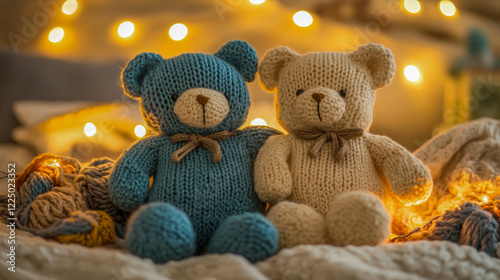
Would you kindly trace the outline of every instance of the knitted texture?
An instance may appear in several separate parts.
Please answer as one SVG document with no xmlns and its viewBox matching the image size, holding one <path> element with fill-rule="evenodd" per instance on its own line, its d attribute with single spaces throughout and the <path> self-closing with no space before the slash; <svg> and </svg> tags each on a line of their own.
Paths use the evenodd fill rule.
<svg viewBox="0 0 500 280">
<path fill-rule="evenodd" d="M 157 263 L 162 263 L 171 260 L 180 260 L 194 255 L 195 251 L 195 233 L 187 215 L 182 211 L 170 204 L 157 202 L 145 205 L 140 208 L 132 216 L 128 225 L 128 229 L 126 237 L 126 246 L 135 255 L 145 258 L 150 258 Z"/>
<path fill-rule="evenodd" d="M 46 229 L 34 232 L 36 235 L 48 238 L 52 238 L 62 243 L 70 243 L 79 244 L 88 247 L 95 247 L 104 245 L 114 243 L 116 238 L 115 229 L 115 225 L 111 217 L 105 211 L 76 211 L 68 218 L 62 219 Z"/>
<path fill-rule="evenodd" d="M 52 238 L 65 243 L 76 243 L 86 246 L 99 246 L 105 243 L 113 243 L 115 238 L 115 221 L 117 227 L 125 222 L 126 215 L 112 204 L 107 188 L 107 184 L 113 163 L 109 158 L 96 159 L 81 169 L 81 164 L 75 159 L 57 156 L 50 154 L 42 154 L 37 157 L 17 176 L 20 187 L 16 191 L 20 198 L 14 213 L 9 213 L 7 205 L 6 194 L 1 197 L 0 212 L 3 217 L 15 215 L 18 219 L 18 227 L 43 237 Z"/>
<path fill-rule="evenodd" d="M 0 275 L 7 274 L 6 279 L 83 279 L 187 279 L 210 278 L 223 280 L 234 279 L 235 275 L 240 279 L 420 279 L 464 279 L 500 279 L 500 246 L 497 246 L 496 259 L 470 246 L 463 246 L 447 241 L 421 241 L 385 244 L 376 246 L 349 246 L 343 247 L 314 245 L 299 246 L 282 251 L 275 256 L 253 265 L 240 256 L 231 254 L 219 255 L 213 254 L 157 265 L 147 259 L 141 259 L 122 250 L 103 248 L 88 248 L 48 241 L 18 229 L 16 233 L 16 261 L 22 273 L 9 273 L 7 262 L 1 262 Z M 434 178 L 436 199 L 429 200 L 418 208 L 430 204 L 432 208 L 418 211 L 424 222 L 435 216 L 434 212 L 443 215 L 441 208 L 452 209 L 461 205 L 466 200 L 476 199 L 479 203 L 483 195 L 488 195 L 492 202 L 498 187 L 500 168 L 498 162 L 500 147 L 500 120 L 483 119 L 458 126 L 432 139 L 417 151 L 417 156 L 430 167 Z M 0 252 L 9 252 L 12 245 L 8 243 L 10 230 L 7 226 L 1 226 L 0 231 Z M 494 207 L 486 208 L 489 203 L 484 203 L 480 208 L 493 214 Z M 296 218 L 306 221 L 315 217 L 301 216 Z M 408 214 L 403 207 L 398 205 L 398 212 Z M 462 174 L 468 174 L 467 180 L 462 179 Z M 459 201 L 460 191 L 464 194 Z M 456 199 L 458 204 L 451 203 Z"/>
<path fill-rule="evenodd" d="M 407 235 L 393 239 L 393 241 L 407 241 L 427 239 L 428 240 L 442 240 L 454 242 L 463 245 L 468 245 L 485 252 L 491 255 L 495 255 L 496 246 L 500 236 L 499 226 L 500 202 L 498 199 L 496 202 L 486 204 L 482 207 L 470 202 L 466 202 L 458 208 L 446 212 L 442 215 L 434 218 L 421 228 L 417 228 Z"/>
<path fill-rule="evenodd" d="M 485 200 L 494 201 L 500 196 L 500 166 L 498 162 L 500 155 L 500 121 L 484 118 L 456 126 L 438 135 L 426 143 L 416 151 L 415 155 L 429 167 L 434 183 L 433 192 L 429 200 L 417 209 L 405 209 L 399 206 L 400 214 L 411 215 L 410 220 L 416 218 L 426 221 L 436 216 L 441 215 L 447 210 L 452 210 L 467 201 L 471 201 L 484 204 Z"/>
<path fill-rule="evenodd" d="M 207 247 L 207 253 L 230 253 L 243 255 L 252 262 L 262 260 L 273 254 L 278 250 L 278 234 L 273 225 L 260 214 L 252 213 L 246 213 L 244 214 L 232 216 L 222 222 L 215 232 Z"/>
<path fill-rule="evenodd" d="M 188 53 L 168 59 L 159 59 L 158 55 L 144 53 L 129 62 L 122 75 L 125 93 L 140 99 L 140 107 L 146 123 L 157 135 L 138 141 L 118 159 L 110 179 L 110 195 L 116 206 L 131 213 L 144 204 L 152 202 L 167 202 L 186 214 L 193 228 L 196 238 L 196 254 L 202 254 L 214 232 L 226 218 L 248 212 L 262 212 L 266 205 L 258 199 L 253 186 L 253 163 L 258 151 L 269 136 L 277 134 L 276 130 L 263 127 L 255 127 L 237 130 L 244 122 L 250 105 L 249 95 L 246 81 L 252 81 L 257 70 L 257 57 L 255 51 L 246 42 L 232 41 L 223 46 L 215 55 L 196 53 Z M 138 214 L 127 235 L 129 240 L 144 240 L 134 235 L 144 235 L 159 234 L 140 249 L 141 244 L 133 244 L 134 248 L 129 247 L 133 252 L 160 262 L 186 257 L 188 253 L 176 255 L 172 252 L 162 253 L 153 249 L 152 243 L 157 243 L 158 248 L 163 248 L 161 243 L 174 244 L 177 237 L 164 235 L 159 231 L 149 232 L 149 227 L 140 225 L 154 225 L 157 221 L 139 221 L 149 217 Z M 268 237 L 249 233 L 246 240 L 238 239 L 233 241 L 252 244 L 262 239 L 271 240 L 271 232 Z M 257 260 L 241 251 L 242 256 Z M 227 250 L 232 250 L 234 244 L 228 244 Z M 268 249 L 262 257 L 272 254 Z M 249 229 L 259 231 L 258 227 Z M 131 246 L 133 241 L 126 241 Z"/>
<path fill-rule="evenodd" d="M 98 279 L 205 279 L 232 280 L 232 279 L 261 280 L 308 279 L 312 280 L 333 279 L 359 279 L 382 280 L 392 279 L 396 280 L 407 279 L 420 280 L 429 279 L 442 280 L 446 279 L 463 280 L 473 279 L 492 280 L 500 279 L 500 260 L 489 256 L 468 246 L 462 246 L 449 242 L 438 242 L 420 241 L 374 246 L 344 247 L 312 245 L 299 246 L 292 249 L 284 250 L 272 257 L 256 264 L 251 264 L 242 257 L 231 254 L 220 255 L 212 254 L 159 265 L 147 259 L 141 259 L 122 250 L 106 248 L 93 248 L 49 242 L 38 237 L 34 237 L 22 231 L 16 231 L 16 239 L 21 246 L 16 247 L 16 263 L 23 266 L 16 266 L 16 273 L 8 272 L 9 262 L 0 262 L 1 275 L 6 275 L 5 279 L 21 280 L 55 279 L 70 279 L 75 280 Z M 0 251 L 7 252 L 12 245 L 8 243 L 9 229 L 3 225 L 0 229 Z"/>
<path fill-rule="evenodd" d="M 392 210 L 394 214 L 393 233 L 400 236 L 396 241 L 403 240 L 417 240 L 421 239 L 446 240 L 463 244 L 467 244 L 487 253 L 491 253 L 493 246 L 498 246 L 498 233 L 494 233 L 499 223 L 500 195 L 500 166 L 498 162 L 500 155 L 500 121 L 484 118 L 456 126 L 434 137 L 416 151 L 415 155 L 429 167 L 433 178 L 434 186 L 431 196 L 425 203 L 412 207 L 408 207 L 395 203 Z"/>
<path fill-rule="evenodd" d="M 385 241 L 390 232 L 390 218 L 383 204 L 378 198 L 366 192 L 354 191 L 340 195 L 337 201 L 333 204 L 326 217 L 327 229 L 329 234 L 330 242 L 334 245 L 340 246 L 351 245 L 375 245 Z"/>
<path fill-rule="evenodd" d="M 254 76 L 258 66 L 258 58 L 252 47 L 245 42 L 239 41 L 232 41 L 225 45 L 214 55 L 198 53 L 187 53 L 165 60 L 160 55 L 151 53 L 143 53 L 138 55 L 130 61 L 122 73 L 123 88 L 126 94 L 133 98 L 139 98 L 140 105 L 142 114 L 149 128 L 156 132 L 171 136 L 178 133 L 192 133 L 205 135 L 224 130 L 233 131 L 242 125 L 247 117 L 250 101 L 246 82 L 254 81 Z M 223 95 L 230 109 L 226 117 L 215 126 L 205 127 L 196 127 L 179 120 L 179 116 L 173 110 L 177 101 L 185 106 L 192 103 L 191 119 L 202 116 L 202 106 L 196 102 L 196 98 L 200 93 L 193 92 L 193 89 L 205 89 L 204 93 L 211 99 L 205 106 L 206 111 L 205 118 L 210 117 L 215 114 L 219 114 L 221 109 L 220 102 L 213 104 L 214 99 L 221 100 L 211 94 Z"/>
<path fill-rule="evenodd" d="M 349 54 L 332 52 L 313 53 L 302 56 L 285 47 L 279 47 L 267 53 L 259 69 L 262 84 L 269 90 L 277 89 L 275 100 L 277 115 L 279 122 L 290 134 L 286 136 L 272 136 L 260 151 L 255 164 L 256 191 L 263 201 L 277 203 L 284 200 L 309 206 L 324 217 L 341 194 L 357 190 L 368 191 L 383 199 L 388 195 L 396 196 L 406 205 L 417 204 L 426 200 L 432 189 L 429 171 L 420 161 L 404 148 L 386 137 L 373 135 L 367 132 L 371 122 L 375 96 L 374 90 L 390 83 L 396 67 L 391 51 L 380 45 L 368 44 Z M 384 206 L 369 199 L 361 199 L 356 203 L 365 204 L 366 209 L 378 209 L 372 214 L 379 227 L 373 238 L 360 236 L 369 235 L 371 231 L 353 230 L 354 240 L 365 240 L 367 244 L 374 244 L 373 240 L 384 241 L 378 233 L 388 234 L 389 220 Z M 360 213 L 341 216 L 336 221 L 339 225 L 362 224 L 367 219 Z M 330 240 L 336 235 L 329 231 L 330 244 L 346 244 L 341 240 Z M 330 139 L 333 144 L 329 145 L 323 143 Z M 282 231 L 293 230 L 285 226 Z M 391 187 L 385 188 L 385 180 Z M 281 246 L 288 247 L 285 241 Z M 363 209 L 362 205 L 353 207 Z M 352 242 L 360 245 L 364 242 Z"/>
</svg>

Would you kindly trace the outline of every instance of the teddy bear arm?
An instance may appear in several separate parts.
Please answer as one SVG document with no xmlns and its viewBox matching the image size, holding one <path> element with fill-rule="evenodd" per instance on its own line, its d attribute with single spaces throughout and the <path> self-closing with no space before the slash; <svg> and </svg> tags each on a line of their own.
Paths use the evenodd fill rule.
<svg viewBox="0 0 500 280">
<path fill-rule="evenodd" d="M 240 136 L 248 150 L 249 153 L 252 160 L 255 160 L 259 151 L 262 147 L 268 138 L 272 136 L 282 134 L 279 131 L 269 127 L 263 126 L 252 126 L 246 128 L 242 130 Z"/>
<path fill-rule="evenodd" d="M 376 167 L 385 177 L 388 181 L 392 190 L 405 205 L 412 205 L 419 204 L 427 200 L 432 191 L 432 180 L 429 172 L 427 168 L 422 162 L 403 147 L 388 137 L 366 134 L 365 137 L 367 147 L 370 152 L 373 161 Z"/>
<path fill-rule="evenodd" d="M 291 194 L 292 188 L 292 177 L 288 163 L 288 161 L 290 154 L 290 143 L 287 137 L 285 136 L 276 135 L 269 138 L 260 150 L 256 158 L 254 170 L 255 186 L 255 190 L 261 200 L 265 202 L 274 203 L 284 200 Z"/>
<path fill-rule="evenodd" d="M 132 212 L 146 202 L 149 188 L 149 180 L 156 170 L 157 160 L 157 147 L 152 139 L 145 139 L 136 143 L 129 149 L 124 152 L 117 161 L 109 180 L 109 188 L 110 196 L 114 204 L 119 208 L 128 212 Z"/>
</svg>

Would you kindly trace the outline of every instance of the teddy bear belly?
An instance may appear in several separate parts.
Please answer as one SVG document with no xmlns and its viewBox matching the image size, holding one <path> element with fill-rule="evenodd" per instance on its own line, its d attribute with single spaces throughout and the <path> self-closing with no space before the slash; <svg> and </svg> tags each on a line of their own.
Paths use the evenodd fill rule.
<svg viewBox="0 0 500 280">
<path fill-rule="evenodd" d="M 157 172 L 154 177 L 154 182 L 148 198 L 148 202 L 167 202 L 184 211 L 190 219 L 197 236 L 197 246 L 199 250 L 203 250 L 218 225 L 225 219 L 230 216 L 247 212 L 262 212 L 264 205 L 258 199 L 253 187 L 251 158 L 240 149 L 222 149 L 223 156 L 221 161 L 217 163 L 212 163 L 212 154 L 207 150 L 200 147 L 191 152 L 177 164 L 171 161 L 170 156 L 173 150 L 169 150 L 161 153 L 164 158 L 160 160 Z"/>
<path fill-rule="evenodd" d="M 329 210 L 331 204 L 337 196 L 343 193 L 356 190 L 365 190 L 382 197 L 384 193 L 384 185 L 374 165 L 368 150 L 364 145 L 361 139 L 351 140 L 349 149 L 344 159 L 335 162 L 332 152 L 331 146 L 327 144 L 323 146 L 318 157 L 314 159 L 307 154 L 310 146 L 310 142 L 299 140 L 293 146 L 291 156 L 291 170 L 293 181 L 292 193 L 287 200 L 308 205 L 323 215 Z"/>
</svg>

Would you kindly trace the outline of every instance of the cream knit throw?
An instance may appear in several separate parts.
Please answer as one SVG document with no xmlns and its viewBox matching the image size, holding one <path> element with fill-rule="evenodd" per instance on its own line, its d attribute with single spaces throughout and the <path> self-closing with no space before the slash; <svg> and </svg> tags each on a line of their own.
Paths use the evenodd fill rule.
<svg viewBox="0 0 500 280">
<path fill-rule="evenodd" d="M 487 118 L 483 118 L 456 126 L 432 138 L 414 153 L 430 170 L 434 184 L 433 192 L 428 201 L 417 207 L 405 207 L 401 205 L 396 205 L 394 211 L 394 219 L 401 222 L 400 226 L 407 226 L 406 231 L 422 225 L 411 221 L 426 221 L 449 210 L 459 206 L 466 201 L 472 201 L 482 203 L 486 199 L 497 199 L 500 195 L 500 121 Z"/>
</svg>

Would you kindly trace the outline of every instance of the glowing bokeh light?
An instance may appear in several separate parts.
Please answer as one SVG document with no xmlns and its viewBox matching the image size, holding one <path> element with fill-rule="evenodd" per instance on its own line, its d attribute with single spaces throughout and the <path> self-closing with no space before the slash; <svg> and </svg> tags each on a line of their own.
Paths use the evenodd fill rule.
<svg viewBox="0 0 500 280">
<path fill-rule="evenodd" d="M 188 32 L 188 28 L 184 24 L 180 23 L 175 23 L 177 24 L 172 25 L 169 30 L 169 35 L 171 39 L 175 41 L 179 41 L 183 39 L 187 36 Z"/>
<path fill-rule="evenodd" d="M 405 0 L 404 3 L 404 8 L 410 13 L 416 14 L 417 13 L 421 10 L 421 5 L 419 1 L 417 0 Z"/>
<path fill-rule="evenodd" d="M 146 128 L 142 125 L 137 125 L 136 127 L 135 125 L 134 131 L 137 137 L 141 138 L 145 136 L 146 134 Z"/>
<path fill-rule="evenodd" d="M 299 11 L 293 15 L 293 20 L 295 24 L 301 27 L 305 27 L 310 26 L 313 22 L 313 18 L 311 14 L 306 11 Z"/>
<path fill-rule="evenodd" d="M 67 15 L 71 15 L 71 14 L 75 13 L 78 7 L 78 2 L 75 0 L 69 0 L 65 2 L 62 7 L 62 12 Z"/>
<path fill-rule="evenodd" d="M 91 122 L 87 122 L 84 127 L 84 132 L 87 137 L 91 137 L 95 135 L 97 132 L 96 126 Z"/>
<path fill-rule="evenodd" d="M 419 80 L 420 78 L 420 72 L 418 68 L 416 66 L 412 65 L 409 65 L 404 68 L 404 74 L 407 80 L 414 82 Z"/>
<path fill-rule="evenodd" d="M 264 119 L 260 118 L 255 118 L 255 119 L 251 121 L 250 125 L 255 126 L 263 126 L 267 125 L 267 123 Z"/>
<path fill-rule="evenodd" d="M 133 23 L 129 21 L 125 21 L 120 24 L 118 28 L 118 33 L 120 37 L 125 38 L 129 37 L 134 33 L 135 27 Z"/>
<path fill-rule="evenodd" d="M 54 27 L 50 32 L 48 36 L 48 40 L 53 43 L 57 43 L 61 41 L 63 39 L 64 35 L 64 29 L 61 27 Z"/>
<path fill-rule="evenodd" d="M 265 0 L 249 0 L 249 2 L 256 5 L 261 4 L 265 2 Z"/>
<path fill-rule="evenodd" d="M 443 15 L 450 17 L 456 14 L 456 8 L 454 4 L 450 1 L 446 0 L 442 0 L 439 4 L 440 11 L 444 14 Z"/>
</svg>

